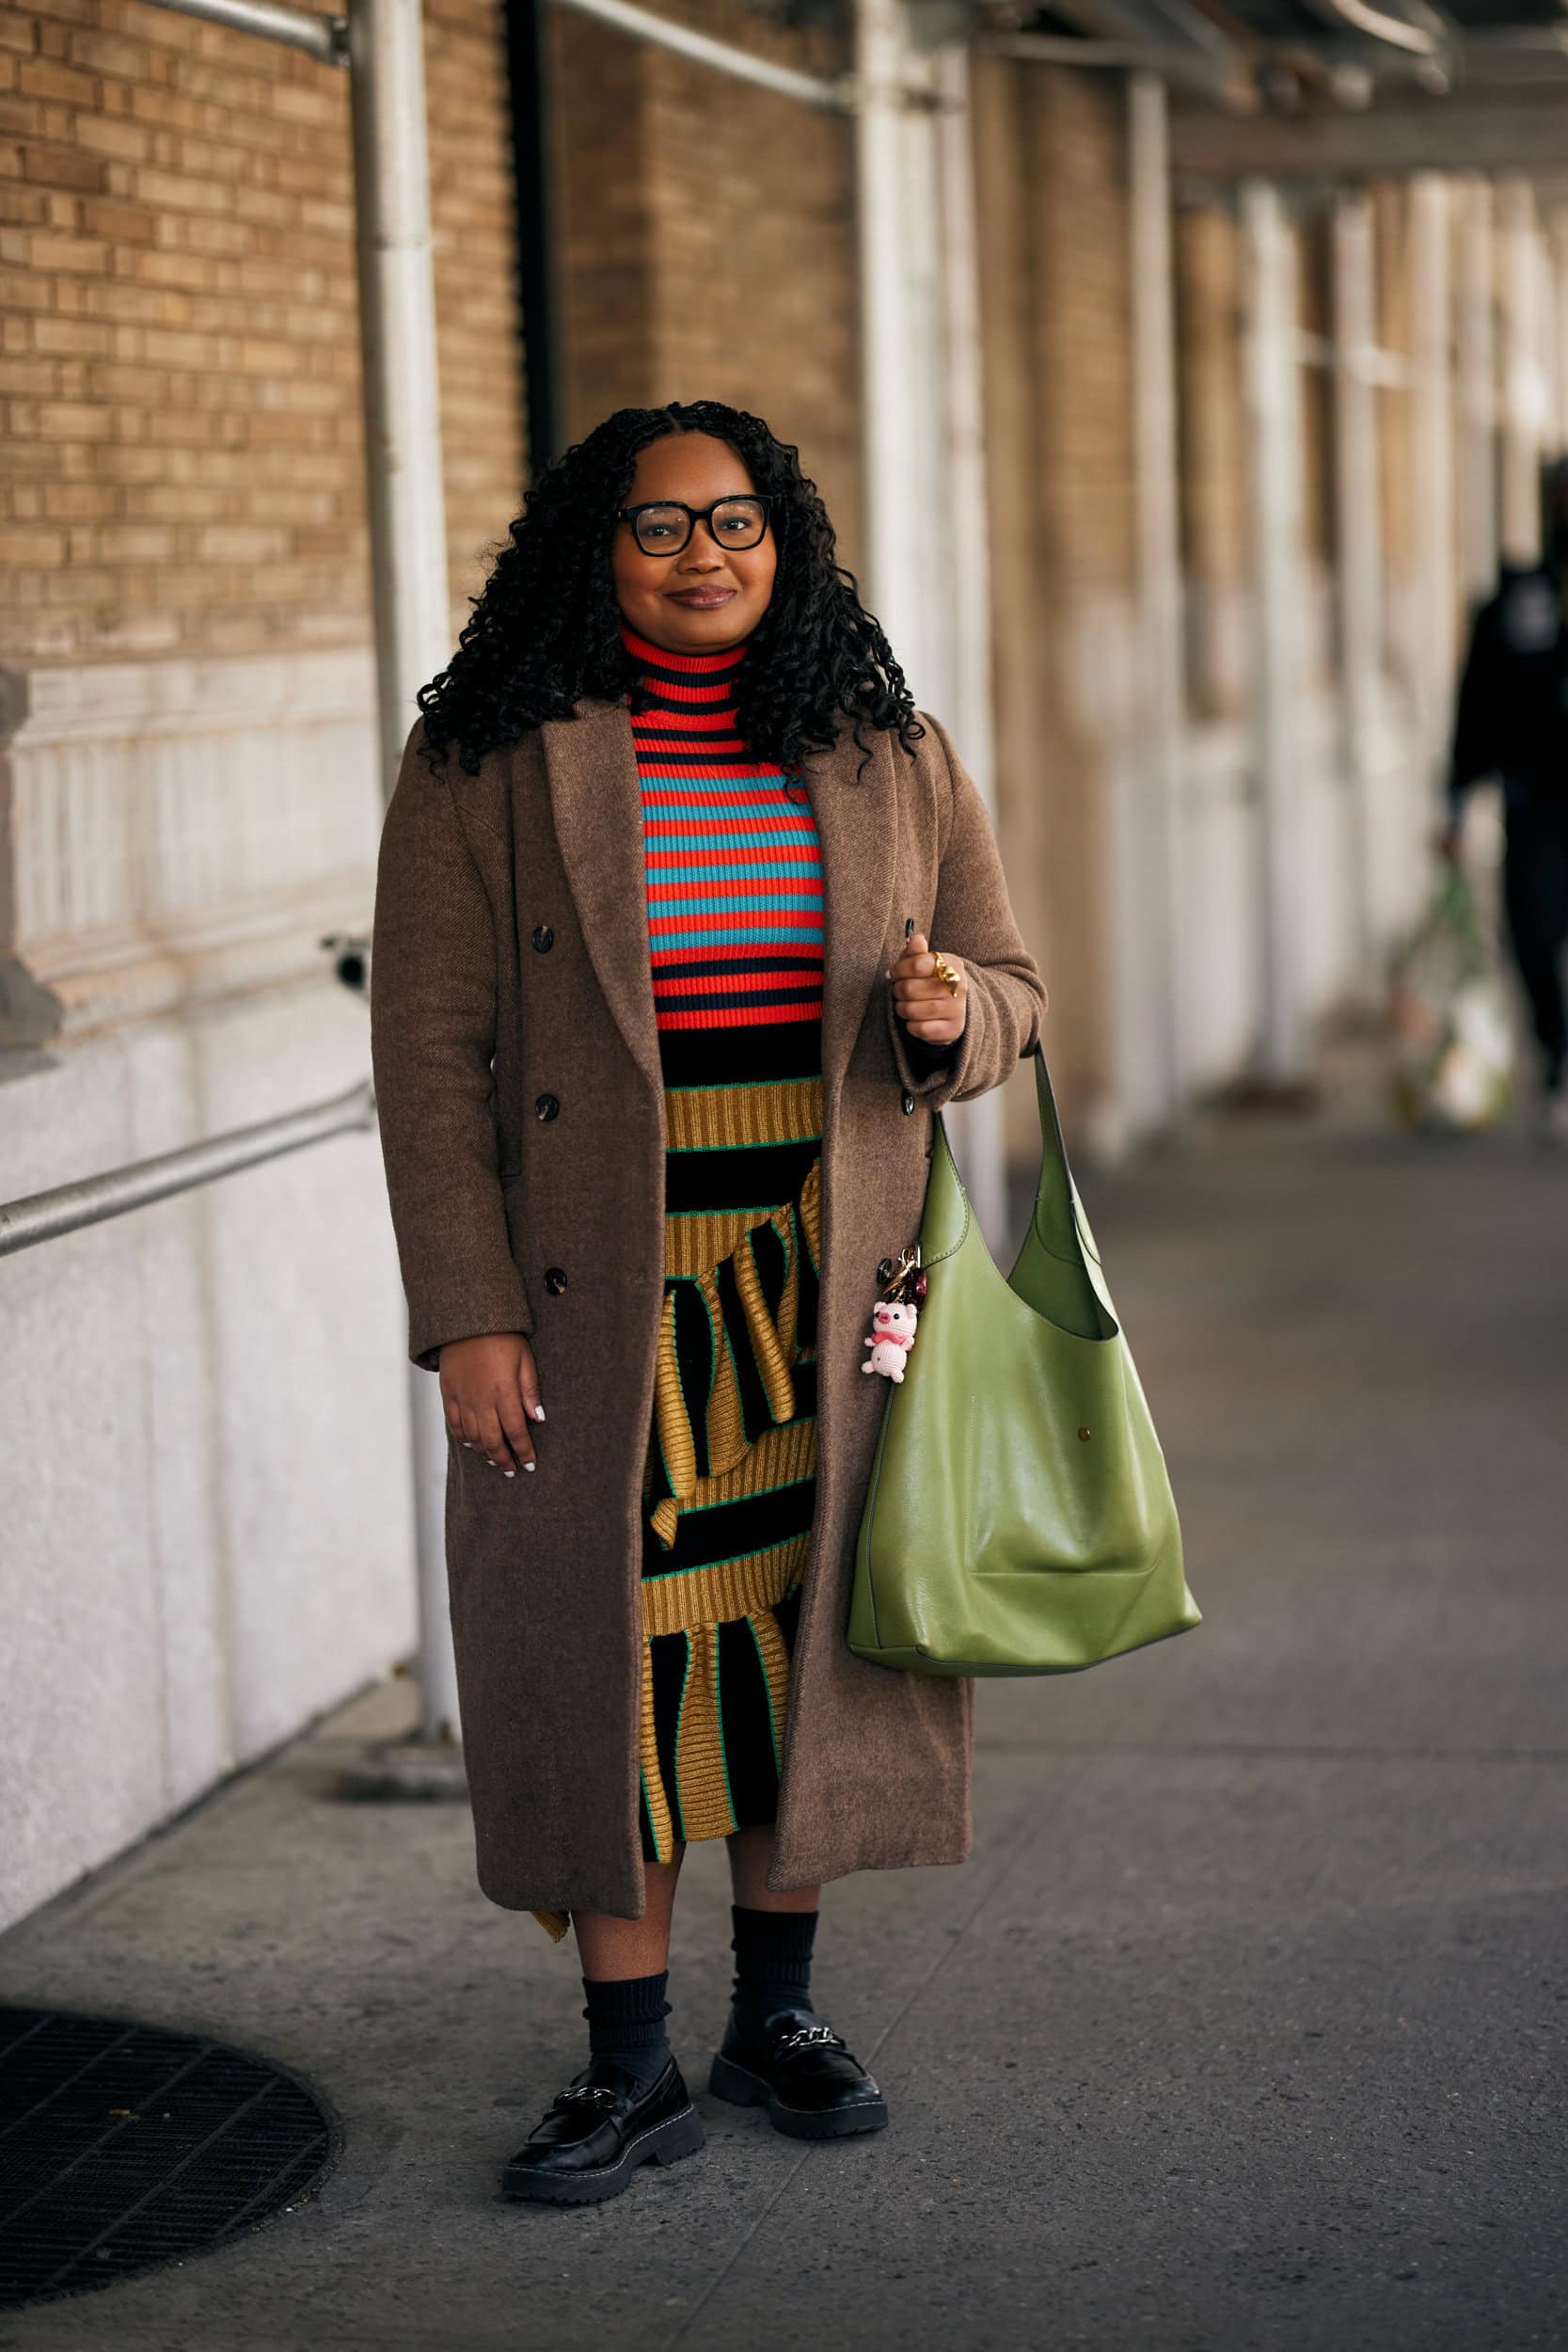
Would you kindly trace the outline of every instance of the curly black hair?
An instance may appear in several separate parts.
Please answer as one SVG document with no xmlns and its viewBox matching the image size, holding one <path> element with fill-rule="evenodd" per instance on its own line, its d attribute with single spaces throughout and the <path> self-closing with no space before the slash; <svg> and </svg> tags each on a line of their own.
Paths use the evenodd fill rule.
<svg viewBox="0 0 1568 2352">
<path fill-rule="evenodd" d="M 750 638 L 736 693 L 738 724 L 747 742 L 761 755 L 795 771 L 807 749 L 831 747 L 847 716 L 858 746 L 870 756 L 861 725 L 895 733 L 907 751 L 924 735 L 908 686 L 879 624 L 860 603 L 855 577 L 835 562 L 835 535 L 816 486 L 801 470 L 796 446 L 781 442 L 759 417 L 718 401 L 620 408 L 550 463 L 525 495 L 524 512 L 511 525 L 448 667 L 419 691 L 427 759 L 435 768 L 455 745 L 463 771 L 475 775 L 486 752 L 511 744 L 546 719 L 569 718 L 581 697 L 629 698 L 633 710 L 645 707 L 635 662 L 624 647 L 611 566 L 611 538 L 642 448 L 673 434 L 705 433 L 727 442 L 745 464 L 755 489 L 770 496 L 777 567 L 770 601 Z"/>
</svg>

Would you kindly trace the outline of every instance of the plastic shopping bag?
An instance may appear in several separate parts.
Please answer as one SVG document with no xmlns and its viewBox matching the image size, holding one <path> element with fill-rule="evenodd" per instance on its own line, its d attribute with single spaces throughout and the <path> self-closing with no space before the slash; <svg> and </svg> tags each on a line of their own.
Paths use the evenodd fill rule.
<svg viewBox="0 0 1568 2352">
<path fill-rule="evenodd" d="M 1390 1009 L 1394 1049 L 1392 1089 L 1396 1112 L 1408 1125 L 1461 1131 L 1489 1127 L 1505 1114 L 1512 1093 L 1514 1056 L 1511 999 L 1467 884 L 1457 866 L 1444 870 L 1422 919 L 1393 959 L 1390 973 Z"/>
</svg>

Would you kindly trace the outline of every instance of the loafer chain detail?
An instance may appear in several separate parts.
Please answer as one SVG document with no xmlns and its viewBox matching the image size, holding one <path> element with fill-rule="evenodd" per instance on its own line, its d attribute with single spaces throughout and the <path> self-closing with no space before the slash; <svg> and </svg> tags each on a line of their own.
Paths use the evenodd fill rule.
<svg viewBox="0 0 1568 2352">
<path fill-rule="evenodd" d="M 502 2194 L 515 2200 L 561 2204 L 601 2202 L 627 2187 L 637 2169 L 644 2163 L 669 2164 L 698 2152 L 705 2142 L 704 2127 L 673 2059 L 652 2086 L 643 2087 L 611 2065 L 596 2062 L 558 2095 L 533 2133 L 502 2170 Z"/>
<path fill-rule="evenodd" d="M 819 2139 L 858 2135 L 887 2127 L 887 2105 L 876 2082 L 830 2026 L 813 2015 L 797 2011 L 775 2015 L 756 2035 L 741 2036 L 733 2019 L 713 2062 L 709 2083 L 710 2094 L 738 2106 L 765 2106 L 773 2127 L 792 2138 Z"/>
</svg>

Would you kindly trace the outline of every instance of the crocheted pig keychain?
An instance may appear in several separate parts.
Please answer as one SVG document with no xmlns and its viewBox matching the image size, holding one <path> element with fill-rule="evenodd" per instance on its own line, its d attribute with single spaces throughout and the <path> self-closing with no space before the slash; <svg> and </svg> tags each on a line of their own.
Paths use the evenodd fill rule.
<svg viewBox="0 0 1568 2352">
<path fill-rule="evenodd" d="M 861 1367 L 863 1374 L 880 1374 L 900 1384 L 904 1380 L 906 1357 L 914 1341 L 919 1305 L 926 1295 L 927 1277 L 919 1263 L 919 1244 L 904 1250 L 896 1263 L 888 1258 L 881 1261 L 877 1271 L 881 1289 L 873 1315 L 873 1331 L 863 1343 L 871 1352 Z"/>
</svg>

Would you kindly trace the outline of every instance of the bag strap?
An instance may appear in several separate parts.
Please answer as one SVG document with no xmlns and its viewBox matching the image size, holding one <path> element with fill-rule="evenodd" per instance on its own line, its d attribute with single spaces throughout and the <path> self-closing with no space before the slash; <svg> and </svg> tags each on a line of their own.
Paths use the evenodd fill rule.
<svg viewBox="0 0 1568 2352">
<path fill-rule="evenodd" d="M 1058 1110 L 1042 1045 L 1037 1041 L 1033 1053 L 1036 1064 L 1037 1097 L 1041 1136 L 1041 1157 L 1034 1212 L 1034 1224 L 1043 1245 L 1057 1258 L 1073 1258 L 1079 1250 L 1075 1211 L 1076 1190 L 1068 1157 Z"/>
<path fill-rule="evenodd" d="M 1040 1160 L 1032 1216 L 1035 1229 L 1043 1246 L 1057 1258 L 1072 1259 L 1079 1251 L 1076 1214 L 1076 1187 L 1068 1158 L 1060 1118 L 1042 1045 L 1037 1041 L 1031 1050 L 1036 1066 L 1037 1103 L 1041 1142 Z M 942 1111 L 933 1116 L 949 1155 L 953 1156 Z M 1020 1059 L 1031 1057 L 1027 1052 Z"/>
</svg>

